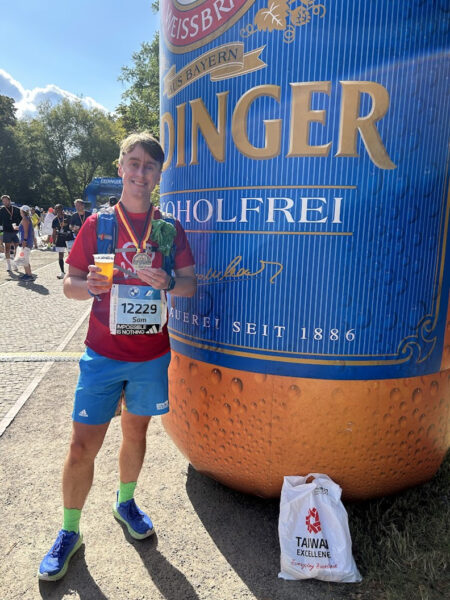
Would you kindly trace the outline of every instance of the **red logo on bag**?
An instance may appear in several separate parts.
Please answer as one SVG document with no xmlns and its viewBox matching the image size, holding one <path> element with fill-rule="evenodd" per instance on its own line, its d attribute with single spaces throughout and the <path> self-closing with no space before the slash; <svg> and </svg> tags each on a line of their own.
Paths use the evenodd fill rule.
<svg viewBox="0 0 450 600">
<path fill-rule="evenodd" d="M 311 508 L 306 517 L 305 522 L 309 533 L 317 533 L 321 531 L 321 525 L 318 512 L 316 508 Z"/>
</svg>

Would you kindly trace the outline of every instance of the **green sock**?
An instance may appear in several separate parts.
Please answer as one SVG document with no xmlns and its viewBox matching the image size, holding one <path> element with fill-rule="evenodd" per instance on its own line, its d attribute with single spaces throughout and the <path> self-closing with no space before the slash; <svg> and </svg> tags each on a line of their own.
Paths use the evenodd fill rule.
<svg viewBox="0 0 450 600">
<path fill-rule="evenodd" d="M 79 526 L 81 515 L 81 509 L 68 509 L 64 507 L 63 528 L 64 530 L 71 531 L 78 533 L 79 531 Z"/>
<path fill-rule="evenodd" d="M 118 504 L 125 502 L 133 498 L 135 489 L 138 482 L 134 482 L 124 483 L 120 482 L 119 487 Z"/>
</svg>

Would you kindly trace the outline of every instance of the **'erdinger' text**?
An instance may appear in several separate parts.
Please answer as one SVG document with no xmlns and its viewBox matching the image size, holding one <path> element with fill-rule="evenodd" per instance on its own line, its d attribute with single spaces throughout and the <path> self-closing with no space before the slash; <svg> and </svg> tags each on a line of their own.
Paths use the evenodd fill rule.
<svg viewBox="0 0 450 600">
<path fill-rule="evenodd" d="M 290 99 L 281 99 L 281 86 L 268 84 L 254 87 L 243 93 L 231 111 L 228 105 L 228 91 L 216 93 L 217 123 L 214 122 L 201 97 L 176 105 L 176 115 L 169 112 L 163 114 L 161 120 L 161 140 L 167 157 L 163 167 L 164 171 L 176 160 L 175 167 L 199 164 L 198 139 L 200 132 L 216 162 L 226 162 L 226 139 L 230 132 L 235 147 L 243 155 L 255 160 L 271 159 L 282 153 L 283 119 L 262 119 L 260 125 L 264 133 L 264 144 L 256 147 L 249 138 L 248 116 L 253 103 L 260 98 L 269 97 L 282 106 L 287 105 L 289 125 L 286 157 L 329 157 L 334 142 L 328 139 L 325 144 L 315 145 L 310 144 L 310 131 L 312 122 L 323 126 L 326 134 L 327 109 L 316 110 L 311 108 L 313 95 L 319 94 L 332 95 L 332 81 L 290 82 Z M 390 102 L 389 91 L 382 85 L 372 81 L 340 81 L 340 107 L 336 157 L 358 157 L 357 144 L 360 135 L 365 149 L 373 163 L 381 169 L 395 169 L 396 165 L 391 160 L 375 124 L 386 115 Z M 368 114 L 360 115 L 361 98 L 364 93 L 371 97 L 371 108 Z M 190 121 L 190 131 L 186 130 Z M 190 139 L 190 147 L 185 143 Z M 190 119 L 186 118 L 189 109 Z M 231 117 L 231 128 L 228 122 Z"/>
</svg>

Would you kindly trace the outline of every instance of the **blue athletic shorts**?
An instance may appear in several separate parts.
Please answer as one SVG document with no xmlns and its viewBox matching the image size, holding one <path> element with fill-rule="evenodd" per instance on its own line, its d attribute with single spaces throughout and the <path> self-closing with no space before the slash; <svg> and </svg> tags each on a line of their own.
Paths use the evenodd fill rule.
<svg viewBox="0 0 450 600">
<path fill-rule="evenodd" d="M 112 419 L 115 413 L 122 391 L 125 390 L 126 410 L 134 415 L 148 416 L 161 415 L 169 412 L 168 389 L 168 377 L 167 372 L 171 357 L 170 352 L 158 358 L 143 362 L 130 362 L 114 360 L 103 356 L 95 352 L 88 347 L 79 362 L 80 374 L 75 392 L 74 407 L 72 418 L 77 422 L 95 425 L 107 423 Z"/>
</svg>

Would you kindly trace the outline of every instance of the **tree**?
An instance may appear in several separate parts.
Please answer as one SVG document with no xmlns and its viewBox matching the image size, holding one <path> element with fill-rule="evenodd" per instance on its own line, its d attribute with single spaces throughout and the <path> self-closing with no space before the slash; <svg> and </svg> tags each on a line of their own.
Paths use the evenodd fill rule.
<svg viewBox="0 0 450 600">
<path fill-rule="evenodd" d="M 53 108 L 47 103 L 41 104 L 38 109 L 38 118 L 34 126 L 34 134 L 40 147 L 38 152 L 44 172 L 59 181 L 64 192 L 64 203 L 72 203 L 75 198 L 82 196 L 84 189 L 94 176 L 116 176 L 115 160 L 118 156 L 118 141 L 123 133 L 120 127 L 111 116 L 106 115 L 98 109 L 85 109 L 79 101 L 74 103 L 64 100 Z"/>
<path fill-rule="evenodd" d="M 33 156 L 28 154 L 27 147 L 21 134 L 21 122 L 16 117 L 16 109 L 14 105 L 14 99 L 9 97 L 0 95 L 0 193 L 10 195 L 13 201 L 19 204 L 37 204 L 38 195 L 33 184 L 33 167 L 35 163 Z"/>
<path fill-rule="evenodd" d="M 122 67 L 122 74 L 118 79 L 123 82 L 131 85 L 122 95 L 123 100 L 117 108 L 117 112 L 127 133 L 139 130 L 148 130 L 159 138 L 159 109 L 160 105 L 159 96 L 159 37 L 157 33 L 151 43 L 146 42 L 142 43 L 140 51 L 133 53 L 132 58 L 134 64 L 130 67 Z"/>
<path fill-rule="evenodd" d="M 15 136 L 15 128 L 17 123 L 17 119 L 15 113 L 14 100 L 8 96 L 0 95 L 0 194 L 6 193 L 14 197 L 17 193 L 20 177 L 19 177 L 22 160 Z"/>
<path fill-rule="evenodd" d="M 97 109 L 85 109 L 80 102 L 73 103 L 65 100 L 53 107 L 48 103 L 39 105 L 36 118 L 15 119 L 14 99 L 0 95 L 0 193 L 7 193 L 19 204 L 39 205 L 46 207 L 57 202 L 68 205 L 77 197 L 82 197 L 84 189 L 94 176 L 115 176 L 117 172 L 117 162 L 119 151 L 119 140 L 124 137 L 125 132 L 118 119 Z"/>
<path fill-rule="evenodd" d="M 0 95 L 0 133 L 5 131 L 6 127 L 11 126 L 15 126 L 17 121 L 16 114 L 16 109 L 14 105 L 14 99 L 8 96 Z"/>
<path fill-rule="evenodd" d="M 47 208 L 57 203 L 67 203 L 67 192 L 59 179 L 47 171 L 47 163 L 48 159 L 43 139 L 44 136 L 42 122 L 37 118 L 35 119 L 23 119 L 18 122 L 16 130 L 16 135 L 24 160 L 24 168 L 27 174 L 27 189 L 24 193 L 24 198 L 28 197 L 26 204 L 33 205 L 38 205 L 44 208 Z"/>
</svg>

